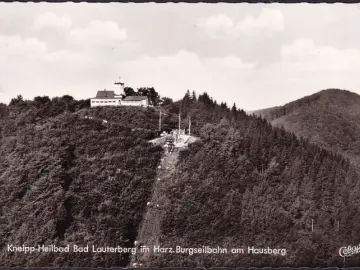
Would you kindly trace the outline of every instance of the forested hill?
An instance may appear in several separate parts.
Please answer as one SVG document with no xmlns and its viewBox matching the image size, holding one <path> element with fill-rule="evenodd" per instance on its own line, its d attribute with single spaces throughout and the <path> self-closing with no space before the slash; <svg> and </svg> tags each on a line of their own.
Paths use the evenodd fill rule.
<svg viewBox="0 0 360 270">
<path fill-rule="evenodd" d="M 168 247 L 180 246 L 185 247 L 217 246 L 230 248 L 244 248 L 247 253 L 247 246 L 281 248 L 287 248 L 287 256 L 252 255 L 242 254 L 215 255 L 161 254 L 153 256 L 146 266 L 162 267 L 179 266 L 193 267 L 284 266 L 341 266 L 343 261 L 338 252 L 340 246 L 352 244 L 356 245 L 360 240 L 360 186 L 359 177 L 349 164 L 342 156 L 334 154 L 323 149 L 279 128 L 274 128 L 266 121 L 246 114 L 234 106 L 229 110 L 225 104 L 218 105 L 207 96 L 202 96 L 197 100 L 193 99 L 184 106 L 183 115 L 185 119 L 190 115 L 197 123 L 208 122 L 199 131 L 201 141 L 195 143 L 187 150 L 180 153 L 180 159 L 175 170 L 164 180 L 169 183 L 163 191 L 166 197 L 161 222 L 161 245 Z M 359 256 L 347 259 L 348 265 L 359 265 Z M 227 117 L 216 124 L 218 114 Z M 314 221 L 314 232 L 310 231 L 312 220 Z"/>
<path fill-rule="evenodd" d="M 360 191 L 359 177 L 343 157 L 327 151 L 279 128 L 274 128 L 264 119 L 246 115 L 244 111 L 215 101 L 205 93 L 198 96 L 188 92 L 181 101 L 174 102 L 167 98 L 160 108 L 165 114 L 162 120 L 164 129 L 176 128 L 179 109 L 183 127 L 187 126 L 190 117 L 192 134 L 200 136 L 201 141 L 194 143 L 188 150 L 182 151 L 176 169 L 167 176 L 164 194 L 167 199 L 162 208 L 160 245 L 190 247 L 204 246 L 243 247 L 249 246 L 287 248 L 287 256 L 205 255 L 158 254 L 144 264 L 151 266 L 305 266 L 339 265 L 343 262 L 337 254 L 340 246 L 360 243 L 359 195 Z M 0 266 L 58 266 L 93 267 L 128 266 L 129 256 L 125 254 L 61 253 L 16 254 L 5 251 L 7 244 L 22 245 L 85 245 L 133 247 L 153 185 L 162 149 L 149 145 L 148 140 L 154 138 L 158 125 L 159 112 L 154 108 L 123 107 L 111 108 L 89 108 L 89 101 L 77 101 L 69 96 L 58 98 L 37 97 L 31 101 L 25 101 L 20 97 L 13 100 L 10 105 L 0 105 L 0 249 Z M 359 263 L 359 256 L 347 259 L 348 265 Z M 314 219 L 314 232 L 311 232 L 311 219 Z"/>
<path fill-rule="evenodd" d="M 150 146 L 147 141 L 152 138 L 157 125 L 146 127 L 148 120 L 158 116 L 154 110 L 138 108 L 118 108 L 114 111 L 110 108 L 98 108 L 92 111 L 88 101 L 77 101 L 67 96 L 60 98 L 37 97 L 32 101 L 24 101 L 20 98 L 13 100 L 12 105 L 0 105 L 0 217 L 0 265 L 5 266 L 57 267 L 62 266 L 84 267 L 127 266 L 130 254 L 60 253 L 44 252 L 29 254 L 7 252 L 7 245 L 21 246 L 54 245 L 61 246 L 75 244 L 81 246 L 87 245 L 132 247 L 149 197 L 162 151 L 162 148 Z M 118 124 L 106 124 L 100 119 L 86 119 L 82 116 L 87 113 L 94 115 L 114 117 Z M 140 130 L 134 129 L 136 124 L 146 128 Z"/>
<path fill-rule="evenodd" d="M 287 130 L 303 137 L 308 138 L 313 142 L 329 150 L 340 153 L 349 158 L 360 170 L 360 95 L 344 90 L 328 89 L 292 102 L 283 106 L 256 111 L 255 114 L 260 115 L 271 122 L 274 126 L 282 126 Z"/>
</svg>

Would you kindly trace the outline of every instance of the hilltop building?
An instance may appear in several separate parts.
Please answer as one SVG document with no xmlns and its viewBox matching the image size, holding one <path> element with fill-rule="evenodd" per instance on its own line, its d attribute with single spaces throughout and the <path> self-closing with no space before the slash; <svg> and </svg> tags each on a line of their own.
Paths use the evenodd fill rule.
<svg viewBox="0 0 360 270">
<path fill-rule="evenodd" d="M 91 99 L 91 107 L 106 106 L 138 106 L 145 107 L 149 106 L 148 98 L 145 96 L 128 96 L 124 98 L 120 95 L 116 95 L 114 91 L 104 90 L 100 90 L 102 91 L 98 91 L 96 97 L 92 98 Z"/>
<path fill-rule="evenodd" d="M 116 95 L 114 91 L 103 90 L 99 90 L 101 91 L 98 91 L 96 97 L 92 98 L 91 99 L 91 107 L 104 106 L 121 106 L 122 96 L 118 95 Z"/>
<path fill-rule="evenodd" d="M 91 99 L 91 107 L 106 106 L 140 106 L 145 107 L 149 106 L 148 96 L 127 96 L 123 99 L 123 95 L 119 95 L 115 94 L 115 91 L 105 90 L 106 89 L 99 91 L 98 90 L 96 97 L 92 98 Z M 119 86 L 122 91 L 124 90 L 124 84 L 119 77 L 119 81 L 115 82 L 114 84 Z"/>
<path fill-rule="evenodd" d="M 121 104 L 125 106 L 142 106 L 147 107 L 149 105 L 147 96 L 128 96 L 123 99 Z"/>
</svg>

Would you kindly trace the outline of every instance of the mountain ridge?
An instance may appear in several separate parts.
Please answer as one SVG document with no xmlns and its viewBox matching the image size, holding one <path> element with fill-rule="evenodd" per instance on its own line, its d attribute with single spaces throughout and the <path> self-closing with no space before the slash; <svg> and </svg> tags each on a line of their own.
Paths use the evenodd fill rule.
<svg viewBox="0 0 360 270">
<path fill-rule="evenodd" d="M 329 150 L 343 155 L 348 158 L 360 169 L 360 95 L 347 90 L 331 89 L 327 89 L 291 102 L 284 105 L 260 110 L 252 113 L 262 117 L 276 126 L 284 127 L 288 132 L 294 132 L 297 136 L 301 136 L 307 138 L 312 142 L 317 144 Z"/>
<path fill-rule="evenodd" d="M 360 113 L 360 108 L 357 108 L 357 106 L 360 102 L 360 95 L 354 92 L 348 90 L 340 89 L 334 89 L 325 89 L 310 95 L 305 96 L 280 106 L 276 106 L 267 108 L 250 111 L 249 113 L 253 113 L 256 115 L 260 115 L 264 117 L 270 121 L 272 117 L 276 117 L 276 115 L 270 115 L 266 114 L 271 112 L 271 113 L 275 114 L 279 110 L 286 108 L 286 113 L 291 113 L 291 110 L 297 109 L 304 106 L 310 105 L 310 103 L 323 102 L 327 103 L 327 105 L 335 106 L 344 108 L 348 111 L 352 113 Z M 352 107 L 356 105 L 356 109 Z"/>
</svg>

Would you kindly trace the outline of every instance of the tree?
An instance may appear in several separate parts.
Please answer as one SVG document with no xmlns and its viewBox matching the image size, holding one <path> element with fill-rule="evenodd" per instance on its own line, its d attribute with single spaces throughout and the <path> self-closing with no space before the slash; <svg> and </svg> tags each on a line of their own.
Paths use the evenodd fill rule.
<svg viewBox="0 0 360 270">
<path fill-rule="evenodd" d="M 149 94 L 149 88 L 145 87 L 140 87 L 142 88 L 138 88 L 137 93 L 138 96 L 147 96 L 148 98 Z"/>
<path fill-rule="evenodd" d="M 202 103 L 206 106 L 211 107 L 215 104 L 214 103 L 211 99 L 207 93 L 208 92 L 205 92 L 201 95 L 199 95 L 198 100 L 198 101 Z"/>
<path fill-rule="evenodd" d="M 191 91 L 187 90 L 182 100 L 183 102 L 184 100 L 187 101 L 191 100 L 191 97 L 190 92 Z"/>
<path fill-rule="evenodd" d="M 157 106 L 160 100 L 160 96 L 156 90 L 152 87 L 147 89 L 149 90 L 148 94 L 148 97 L 150 102 L 153 106 Z"/>
<path fill-rule="evenodd" d="M 188 89 L 187 91 L 181 102 L 181 112 L 184 116 L 186 114 L 192 102 L 191 99 L 190 92 Z"/>
<path fill-rule="evenodd" d="M 133 88 L 129 87 L 125 87 L 124 90 L 125 97 L 126 96 L 135 96 L 136 94 L 136 93 Z"/>
<path fill-rule="evenodd" d="M 48 96 L 37 96 L 34 98 L 34 102 L 41 105 L 45 104 L 52 101 L 50 99 Z"/>
<path fill-rule="evenodd" d="M 74 98 L 72 96 L 68 95 L 65 95 L 61 97 L 62 100 L 69 103 L 69 102 L 74 101 Z"/>
<path fill-rule="evenodd" d="M 173 100 L 172 99 L 167 97 L 163 97 L 162 99 L 161 97 L 161 105 L 164 106 L 168 105 L 173 104 Z"/>
<path fill-rule="evenodd" d="M 81 100 L 77 101 L 77 105 L 76 109 L 79 110 L 85 108 L 89 108 L 90 106 L 90 99 L 85 99 L 87 100 Z"/>
<path fill-rule="evenodd" d="M 235 119 L 236 121 L 237 115 L 237 109 L 235 103 L 234 103 L 231 109 L 231 115 L 232 119 Z"/>
<path fill-rule="evenodd" d="M 2 118 L 6 116 L 8 116 L 9 112 L 8 108 L 5 104 L 1 103 L 0 104 L 0 118 Z"/>
<path fill-rule="evenodd" d="M 192 93 L 192 97 L 191 98 L 193 102 L 196 102 L 197 100 L 196 92 L 193 90 Z"/>
<path fill-rule="evenodd" d="M 160 100 L 160 96 L 153 87 L 141 87 L 137 89 L 137 92 L 135 92 L 132 88 L 128 87 L 125 87 L 124 91 L 126 96 L 132 95 L 141 96 L 147 96 L 148 98 L 149 103 L 154 106 L 157 106 L 161 99 Z"/>
<path fill-rule="evenodd" d="M 226 102 L 221 102 L 220 107 L 225 110 L 228 109 L 227 104 Z"/>
<path fill-rule="evenodd" d="M 24 103 L 24 100 L 22 95 L 19 95 L 15 98 L 11 99 L 9 106 L 16 105 Z"/>
</svg>

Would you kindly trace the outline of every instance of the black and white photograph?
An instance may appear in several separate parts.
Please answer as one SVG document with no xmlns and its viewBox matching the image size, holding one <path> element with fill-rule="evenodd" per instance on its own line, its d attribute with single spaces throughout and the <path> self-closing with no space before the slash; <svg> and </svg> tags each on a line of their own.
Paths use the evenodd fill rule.
<svg viewBox="0 0 360 270">
<path fill-rule="evenodd" d="M 0 267 L 166 268 L 171 267 L 207 268 L 222 267 L 240 268 L 257 267 L 360 267 L 360 27 L 360 4 L 330 4 L 166 3 L 12 3 L 0 3 Z"/>
</svg>

